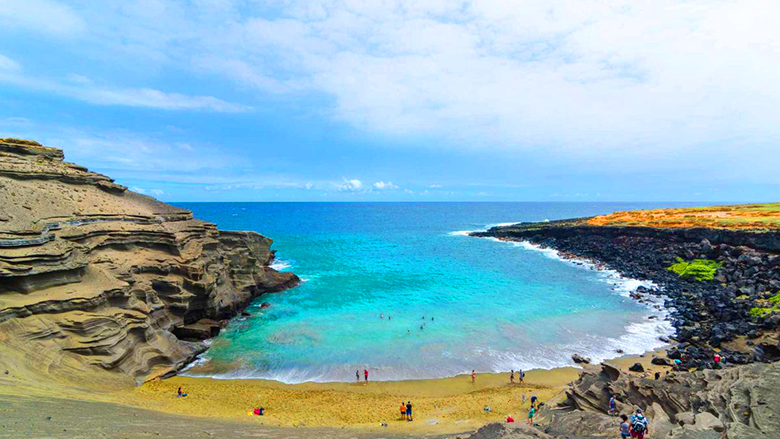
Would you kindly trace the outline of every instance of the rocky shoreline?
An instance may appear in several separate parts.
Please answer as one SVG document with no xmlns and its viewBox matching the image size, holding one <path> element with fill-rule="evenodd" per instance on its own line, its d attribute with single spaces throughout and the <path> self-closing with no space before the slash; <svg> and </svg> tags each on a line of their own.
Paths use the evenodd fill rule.
<svg viewBox="0 0 780 439">
<path fill-rule="evenodd" d="M 780 359 L 780 313 L 769 312 L 762 316 L 750 311 L 766 306 L 769 300 L 780 292 L 780 232 L 775 230 L 761 231 L 742 231 L 700 228 L 692 229 L 667 229 L 644 227 L 593 226 L 586 223 L 585 218 L 541 223 L 523 223 L 492 228 L 483 232 L 472 232 L 471 236 L 496 238 L 501 240 L 524 241 L 561 252 L 563 257 L 575 257 L 591 260 L 630 278 L 653 281 L 659 289 L 638 288 L 631 296 L 640 301 L 649 295 L 665 297 L 665 305 L 670 311 L 671 322 L 676 330 L 667 359 L 657 360 L 668 362 L 676 359 L 681 361 L 681 369 L 720 368 L 713 360 L 716 351 L 727 360 L 725 364 L 745 364 L 755 362 L 770 362 Z M 678 258 L 687 261 L 699 258 L 717 261 L 720 267 L 711 281 L 700 281 L 693 278 L 681 277 L 668 269 Z"/>
<path fill-rule="evenodd" d="M 270 266 L 275 258 L 271 239 L 253 232 L 219 231 L 214 224 L 195 219 L 190 212 L 128 190 L 109 178 L 65 161 L 63 151 L 28 141 L 3 138 L 0 142 L 0 336 L 0 366 L 8 376 L 25 376 L 35 380 L 52 380 L 80 384 L 95 382 L 94 373 L 102 373 L 101 380 L 138 383 L 177 372 L 209 347 L 203 341 L 217 335 L 229 319 L 241 313 L 257 296 L 293 287 L 300 281 L 294 274 L 274 271 Z"/>
</svg>

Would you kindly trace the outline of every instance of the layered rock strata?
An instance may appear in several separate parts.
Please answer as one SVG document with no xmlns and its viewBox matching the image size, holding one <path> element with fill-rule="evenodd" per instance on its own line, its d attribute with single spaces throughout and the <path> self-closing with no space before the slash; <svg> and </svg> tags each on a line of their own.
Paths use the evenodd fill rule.
<svg viewBox="0 0 780 439">
<path fill-rule="evenodd" d="M 83 371 L 98 369 L 133 378 L 137 383 L 178 370 L 207 348 L 202 339 L 216 335 L 225 321 L 243 310 L 257 296 L 295 286 L 299 279 L 291 273 L 279 273 L 269 267 L 273 259 L 272 240 L 253 232 L 228 232 L 218 230 L 214 224 L 195 219 L 190 212 L 128 190 L 107 177 L 63 161 L 63 152 L 57 149 L 0 140 L 0 339 L 6 368 L 26 368 L 66 378 Z"/>
<path fill-rule="evenodd" d="M 642 408 L 649 421 L 648 437 L 675 439 L 766 439 L 780 437 L 780 397 L 775 390 L 780 386 L 780 362 L 768 364 L 757 363 L 720 370 L 708 370 L 692 372 L 670 372 L 655 380 L 624 372 L 608 364 L 597 366 L 586 366 L 579 379 L 570 385 L 561 403 L 543 407 L 535 418 L 538 428 L 508 424 L 492 424 L 484 427 L 472 435 L 469 439 L 576 439 L 618 437 L 619 418 L 606 413 L 610 396 L 615 395 L 618 413 L 630 415 L 638 408 Z"/>
</svg>

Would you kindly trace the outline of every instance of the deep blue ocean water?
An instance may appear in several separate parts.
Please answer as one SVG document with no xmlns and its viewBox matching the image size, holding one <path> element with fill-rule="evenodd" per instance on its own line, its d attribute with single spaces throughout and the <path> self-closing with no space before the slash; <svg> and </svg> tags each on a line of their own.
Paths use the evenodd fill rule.
<svg viewBox="0 0 780 439">
<path fill-rule="evenodd" d="M 493 224 L 571 218 L 639 208 L 670 207 L 674 204 L 626 203 L 178 203 L 199 217 L 227 230 L 253 230 L 273 239 L 277 255 L 276 268 L 293 271 L 305 281 L 295 289 L 263 296 L 250 307 L 251 317 L 237 317 L 213 342 L 211 348 L 188 373 L 220 377 L 267 378 L 286 382 L 354 380 L 356 369 L 370 368 L 372 379 L 383 380 L 444 377 L 472 371 L 491 372 L 569 365 L 575 352 L 600 360 L 617 356 L 616 349 L 635 354 L 662 345 L 657 336 L 670 333 L 671 327 L 660 319 L 648 320 L 649 315 L 663 316 L 663 311 L 633 302 L 626 294 L 639 284 L 611 273 L 561 260 L 551 251 L 542 251 L 529 246 L 465 236 L 464 231 L 484 229 Z M 261 302 L 271 303 L 270 308 L 259 309 Z"/>
</svg>

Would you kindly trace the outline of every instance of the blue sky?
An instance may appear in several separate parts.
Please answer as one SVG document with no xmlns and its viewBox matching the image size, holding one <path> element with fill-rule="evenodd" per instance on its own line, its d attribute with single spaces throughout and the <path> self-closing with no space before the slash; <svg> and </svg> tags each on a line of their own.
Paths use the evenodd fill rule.
<svg viewBox="0 0 780 439">
<path fill-rule="evenodd" d="M 27 137 L 64 150 L 67 159 L 116 178 L 118 182 L 165 201 L 497 201 L 776 201 L 780 190 L 780 37 L 775 26 L 780 7 L 778 1 L 666 0 L 643 2 L 616 0 L 463 1 L 453 0 L 360 2 L 349 0 L 191 0 L 92 1 L 88 0 L 4 0 L 0 2 L 0 136 Z"/>
</svg>

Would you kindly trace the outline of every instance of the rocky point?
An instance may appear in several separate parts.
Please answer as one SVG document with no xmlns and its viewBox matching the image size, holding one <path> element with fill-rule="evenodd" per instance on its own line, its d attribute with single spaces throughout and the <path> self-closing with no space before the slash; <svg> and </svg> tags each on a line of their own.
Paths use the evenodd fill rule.
<svg viewBox="0 0 780 439">
<path fill-rule="evenodd" d="M 269 268 L 274 258 L 270 239 L 253 232 L 220 232 L 214 224 L 195 219 L 190 212 L 128 190 L 107 177 L 64 161 L 63 151 L 28 141 L 0 139 L 0 342 L 0 365 L 11 370 L 25 368 L 30 373 L 77 381 L 80 371 L 96 368 L 136 383 L 177 371 L 208 347 L 204 340 L 215 336 L 227 320 L 239 313 L 256 297 L 295 286 L 299 280 L 293 273 L 281 273 Z"/>
</svg>

